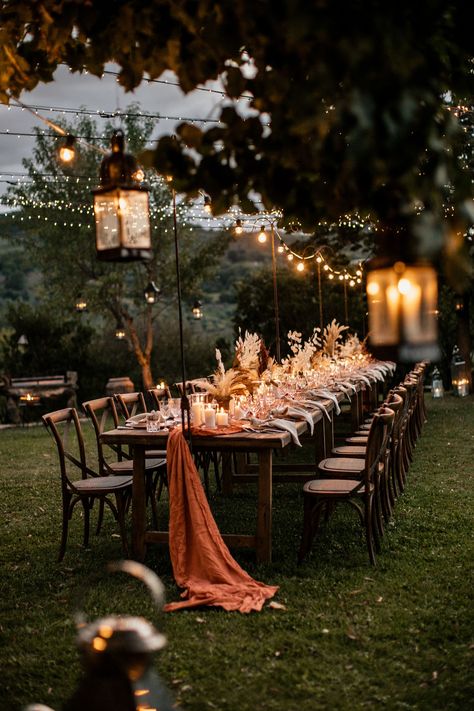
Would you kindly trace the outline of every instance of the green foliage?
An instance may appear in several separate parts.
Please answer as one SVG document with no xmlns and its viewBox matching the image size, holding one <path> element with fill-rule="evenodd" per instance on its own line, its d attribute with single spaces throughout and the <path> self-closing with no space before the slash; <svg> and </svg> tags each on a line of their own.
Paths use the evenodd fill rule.
<svg viewBox="0 0 474 711">
<path fill-rule="evenodd" d="M 31 179 L 28 184 L 11 188 L 8 193 L 11 204 L 17 208 L 14 227 L 6 236 L 16 248 L 22 246 L 30 263 L 42 272 L 43 278 L 39 293 L 43 310 L 51 310 L 68 319 L 79 295 L 87 301 L 88 311 L 102 318 L 93 325 L 102 329 L 105 323 L 112 329 L 119 320 L 126 323 L 127 331 L 137 362 L 142 368 L 148 366 L 153 348 L 153 325 L 160 314 L 165 314 L 174 308 L 177 292 L 171 194 L 168 186 L 155 171 L 149 171 L 153 258 L 145 263 L 121 264 L 99 262 L 96 257 L 91 189 L 98 181 L 98 154 L 87 145 L 79 142 L 77 159 L 72 166 L 62 167 L 56 159 L 57 139 L 38 131 L 32 158 L 23 160 Z M 179 226 L 181 287 L 183 299 L 192 299 L 202 281 L 213 269 L 228 245 L 228 236 L 186 225 L 183 219 Z M 145 117 L 138 117 L 137 105 L 130 105 L 123 127 L 128 139 L 129 149 L 135 153 L 142 149 L 151 133 L 155 122 Z M 81 117 L 76 123 L 64 125 L 66 132 L 79 136 L 96 136 L 100 133 L 94 121 Z M 161 291 L 160 305 L 151 307 L 144 303 L 143 290 L 152 279 Z M 168 349 L 166 330 L 160 333 L 159 348 Z M 104 133 L 111 136 L 113 128 L 109 123 Z M 187 207 L 178 204 L 179 213 L 184 215 Z"/>
<path fill-rule="evenodd" d="M 0 578 L 0 605 L 2 609 L 2 708 L 9 711 L 36 700 L 58 709 L 72 692 L 80 671 L 73 619 L 79 605 L 89 621 L 112 612 L 145 616 L 167 635 L 168 644 L 153 663 L 185 711 L 256 711 L 318 711 L 374 708 L 460 711 L 469 708 L 474 694 L 472 667 L 472 518 L 474 514 L 471 437 L 474 426 L 474 397 L 428 400 L 428 421 L 418 442 L 405 493 L 398 501 L 375 569 L 370 568 L 356 513 L 342 506 L 324 528 L 306 564 L 297 567 L 296 556 L 302 525 L 301 484 L 277 484 L 274 488 L 273 529 L 273 564 L 256 565 L 253 551 L 232 551 L 240 564 L 256 579 L 281 586 L 276 600 L 286 607 L 278 611 L 267 606 L 259 614 L 242 615 L 211 608 L 159 615 L 143 585 L 123 575 L 106 575 L 105 564 L 121 555 L 116 525 L 107 511 L 100 536 L 92 534 L 89 552 L 81 547 L 82 521 L 77 510 L 71 523 L 70 539 L 63 564 L 57 565 L 61 512 L 58 469 L 53 440 L 41 426 L 0 432 L 0 531 L 2 543 L 2 574 Z M 221 531 L 243 533 L 255 531 L 256 489 L 249 484 L 237 488 L 231 500 L 212 492 L 211 505 Z M 164 580 L 168 601 L 179 599 L 166 549 L 151 545 L 145 561 Z M 167 501 L 161 505 L 160 519 L 166 527 Z M 92 428 L 84 422 L 89 448 L 92 443 Z"/>
<path fill-rule="evenodd" d="M 119 81 L 129 91 L 139 85 L 145 74 L 155 79 L 167 68 L 175 72 L 184 93 L 221 75 L 227 95 L 235 100 L 244 93 L 253 97 L 248 104 L 255 112 L 243 118 L 231 104 L 220 108 L 221 125 L 203 131 L 192 125 L 181 124 L 177 138 L 162 137 L 154 159 L 161 172 L 174 174 L 176 189 L 193 194 L 202 187 L 211 195 L 216 212 L 226 209 L 237 194 L 245 211 L 252 206 L 251 191 L 260 195 L 266 208 L 282 207 L 288 220 L 297 219 L 310 228 L 322 217 L 335 218 L 354 209 L 366 209 L 385 222 L 416 201 L 423 204 L 428 224 L 440 225 L 444 219 L 442 204 L 448 190 L 456 207 L 473 194 L 471 184 L 457 150 L 461 129 L 455 117 L 445 107 L 446 91 L 465 98 L 473 95 L 471 19 L 470 5 L 462 0 L 429 0 L 401 5 L 396 2 L 317 3 L 234 0 L 177 4 L 168 0 L 143 3 L 138 0 L 116 3 L 112 14 L 105 5 L 71 0 L 64 11 L 64 4 L 46 0 L 40 4 L 1 3 L 0 98 L 5 101 L 42 81 L 52 81 L 55 67 L 62 61 L 78 72 L 85 68 L 99 77 L 107 61 L 113 60 L 121 67 Z"/>
<path fill-rule="evenodd" d="M 14 377 L 42 376 L 60 374 L 65 374 L 67 370 L 81 370 L 87 363 L 86 355 L 93 335 L 92 329 L 84 325 L 76 318 L 64 319 L 48 310 L 20 302 L 9 306 L 6 316 L 7 322 L 12 329 L 9 335 L 4 335 L 0 344 L 1 349 L 0 356 L 3 371 Z M 27 337 L 28 345 L 21 348 L 18 344 L 18 338 L 23 335 Z"/>
</svg>

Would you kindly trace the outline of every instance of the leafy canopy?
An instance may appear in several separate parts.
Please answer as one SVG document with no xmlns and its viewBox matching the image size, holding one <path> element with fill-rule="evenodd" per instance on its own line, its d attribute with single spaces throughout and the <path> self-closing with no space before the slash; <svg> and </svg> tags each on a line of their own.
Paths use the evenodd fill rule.
<svg viewBox="0 0 474 711">
<path fill-rule="evenodd" d="M 445 92 L 454 91 L 460 98 L 473 95 L 471 7 L 465 0 L 424 0 L 420 2 L 358 0 L 354 2 L 289 0 L 283 2 L 238 0 L 149 0 L 116 0 L 111 3 L 76 0 L 44 0 L 40 3 L 0 3 L 0 97 L 3 102 L 40 82 L 51 81 L 58 63 L 64 62 L 75 71 L 86 70 L 100 76 L 106 62 L 114 61 L 120 66 L 120 82 L 128 91 L 139 85 L 145 75 L 156 79 L 167 69 L 174 71 L 185 93 L 220 75 L 228 98 L 220 108 L 221 125 L 204 131 L 184 123 L 177 129 L 177 138 L 162 137 L 152 159 L 160 171 L 174 174 L 176 190 L 192 194 L 202 187 L 212 196 L 215 213 L 225 210 L 236 196 L 245 210 L 253 208 L 248 194 L 259 193 L 266 207 L 282 207 L 288 220 L 297 219 L 310 228 L 322 217 L 334 218 L 357 208 L 385 221 L 395 220 L 415 203 L 425 211 L 427 229 L 444 220 L 442 205 L 448 191 L 456 208 L 472 195 L 471 177 L 462 167 L 457 150 L 460 128 L 455 116 L 444 105 Z M 251 111 L 244 119 L 235 102 L 242 94 L 254 97 L 243 101 Z"/>
</svg>

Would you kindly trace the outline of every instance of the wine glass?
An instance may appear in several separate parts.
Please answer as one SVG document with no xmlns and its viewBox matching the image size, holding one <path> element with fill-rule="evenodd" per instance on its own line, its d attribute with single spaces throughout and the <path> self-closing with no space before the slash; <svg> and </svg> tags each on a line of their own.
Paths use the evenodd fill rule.
<svg viewBox="0 0 474 711">
<path fill-rule="evenodd" d="M 168 400 L 169 409 L 171 414 L 171 415 L 174 419 L 178 419 L 180 415 L 181 411 L 181 402 L 180 398 L 172 398 Z"/>
<path fill-rule="evenodd" d="M 166 420 L 170 419 L 171 415 L 170 405 L 169 404 L 169 400 L 167 399 L 162 399 L 164 400 L 160 400 L 159 404 L 160 412 L 162 416 L 164 422 L 166 422 Z"/>
</svg>

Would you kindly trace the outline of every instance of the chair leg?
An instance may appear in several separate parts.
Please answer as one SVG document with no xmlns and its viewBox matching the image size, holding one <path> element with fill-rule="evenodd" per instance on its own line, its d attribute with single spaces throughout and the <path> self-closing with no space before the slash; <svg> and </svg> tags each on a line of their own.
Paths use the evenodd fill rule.
<svg viewBox="0 0 474 711">
<path fill-rule="evenodd" d="M 81 501 L 83 506 L 84 516 L 84 531 L 83 544 L 86 549 L 89 545 L 90 520 L 90 502 L 89 498 L 84 497 Z"/>
<path fill-rule="evenodd" d="M 99 507 L 98 518 L 96 529 L 96 535 L 99 535 L 101 528 L 103 520 L 104 508 L 104 503 L 103 499 L 100 499 L 99 503 Z"/>
<path fill-rule="evenodd" d="M 125 557 L 129 557 L 129 552 L 125 524 L 125 496 L 121 493 L 116 493 L 115 495 L 117 514 L 117 519 L 119 526 L 122 544 L 123 554 L 124 552 Z"/>
<path fill-rule="evenodd" d="M 300 564 L 308 554 L 311 548 L 312 543 L 319 527 L 321 517 L 325 504 L 329 506 L 329 502 L 323 500 L 317 501 L 314 496 L 304 495 L 304 501 L 303 524 L 303 529 L 298 558 L 298 564 Z"/>
<path fill-rule="evenodd" d="M 365 502 L 365 530 L 366 540 L 369 556 L 370 561 L 372 565 L 376 566 L 376 559 L 374 547 L 374 538 L 373 531 L 374 533 L 373 518 L 373 500 L 370 496 Z"/>
<path fill-rule="evenodd" d="M 63 496 L 62 526 L 62 531 L 61 535 L 60 548 L 58 558 L 58 562 L 61 562 L 64 557 L 66 548 L 68 533 L 68 528 L 70 516 L 70 510 L 72 495 L 68 493 Z"/>
</svg>

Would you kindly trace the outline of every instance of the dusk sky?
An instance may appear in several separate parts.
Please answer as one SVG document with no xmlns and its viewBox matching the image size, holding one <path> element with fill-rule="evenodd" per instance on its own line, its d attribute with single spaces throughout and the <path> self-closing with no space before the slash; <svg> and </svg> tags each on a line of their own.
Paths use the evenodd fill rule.
<svg viewBox="0 0 474 711">
<path fill-rule="evenodd" d="M 186 96 L 176 85 L 157 83 L 144 83 L 133 92 L 126 93 L 117 83 L 115 76 L 107 74 L 101 79 L 89 75 L 73 74 L 65 67 L 58 67 L 55 82 L 39 85 L 33 92 L 21 94 L 20 100 L 25 104 L 48 107 L 83 108 L 108 112 L 119 110 L 124 111 L 131 102 L 138 102 L 144 112 L 155 113 L 166 116 L 208 119 L 216 118 L 223 98 L 220 94 L 207 91 L 197 90 Z M 30 156 L 34 143 L 34 137 L 2 135 L 5 130 L 13 134 L 30 132 L 36 127 L 48 132 L 52 130 L 28 111 L 0 104 L 0 196 L 4 193 L 8 186 L 5 180 L 16 181 L 17 177 L 12 177 L 10 173 L 23 173 L 22 158 Z M 157 120 L 153 137 L 172 132 L 179 121 Z M 63 115 L 56 112 L 50 112 L 43 109 L 37 112 L 53 122 L 60 122 Z M 168 71 L 159 79 L 175 82 L 176 78 Z M 207 88 L 220 89 L 219 82 L 212 82 Z M 105 124 L 105 119 L 97 118 L 98 125 Z M 76 116 L 68 114 L 65 118 L 73 121 Z M 118 68 L 110 64 L 107 69 L 115 70 Z M 0 211 L 4 211 L 6 207 L 0 205 Z"/>
</svg>

